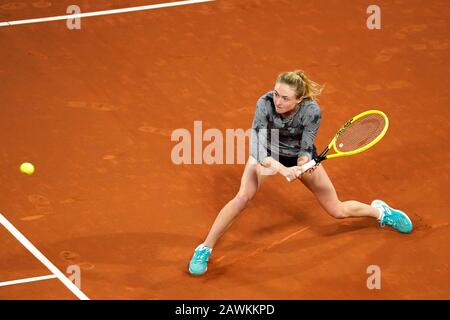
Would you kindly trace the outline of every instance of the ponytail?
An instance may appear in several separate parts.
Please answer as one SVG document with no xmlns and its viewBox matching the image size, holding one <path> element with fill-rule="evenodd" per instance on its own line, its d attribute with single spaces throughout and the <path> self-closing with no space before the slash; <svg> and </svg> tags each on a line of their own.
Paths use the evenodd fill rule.
<svg viewBox="0 0 450 320">
<path fill-rule="evenodd" d="M 294 88 L 297 96 L 297 98 L 303 97 L 306 99 L 315 100 L 316 96 L 317 96 L 322 92 L 323 88 L 322 86 L 308 78 L 303 70 L 294 70 L 296 71 L 282 73 L 277 77 L 276 83 L 283 83 L 288 85 Z"/>
</svg>

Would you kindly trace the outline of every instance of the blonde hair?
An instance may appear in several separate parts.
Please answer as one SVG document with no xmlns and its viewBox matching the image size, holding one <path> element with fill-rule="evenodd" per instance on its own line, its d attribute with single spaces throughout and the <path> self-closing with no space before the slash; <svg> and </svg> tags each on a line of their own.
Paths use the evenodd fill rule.
<svg viewBox="0 0 450 320">
<path fill-rule="evenodd" d="M 294 71 L 281 73 L 277 78 L 276 83 L 281 83 L 286 84 L 290 86 L 295 90 L 297 98 L 303 97 L 307 99 L 315 100 L 316 96 L 317 96 L 323 91 L 323 87 L 310 79 L 306 76 L 303 70 L 296 70 Z"/>
</svg>

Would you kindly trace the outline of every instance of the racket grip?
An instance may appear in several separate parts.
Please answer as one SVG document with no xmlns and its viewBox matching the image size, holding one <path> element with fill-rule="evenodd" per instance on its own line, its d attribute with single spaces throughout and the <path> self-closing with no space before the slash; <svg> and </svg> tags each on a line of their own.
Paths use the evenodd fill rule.
<svg viewBox="0 0 450 320">
<path fill-rule="evenodd" d="M 315 166 L 316 164 L 317 163 L 313 160 L 312 160 L 309 162 L 304 164 L 301 168 L 302 168 L 301 171 L 304 172 L 309 169 Z M 286 177 L 286 180 L 290 182 L 293 181 L 288 177 Z M 298 170 L 296 175 L 297 179 L 300 175 L 298 174 L 299 172 Z M 305 167 L 308 166 L 307 169 L 304 169 L 304 167 Z"/>
<path fill-rule="evenodd" d="M 308 162 L 309 163 L 304 164 L 301 168 L 302 168 L 302 172 L 304 172 L 312 168 L 316 165 L 316 161 L 313 159 Z"/>
<path fill-rule="evenodd" d="M 312 168 L 317 164 L 315 160 L 313 160 L 315 159 L 311 160 L 307 163 L 302 166 L 301 167 L 301 172 L 303 173 Z M 291 182 L 291 178 L 290 180 L 287 176 L 286 178 L 288 182 Z"/>
</svg>

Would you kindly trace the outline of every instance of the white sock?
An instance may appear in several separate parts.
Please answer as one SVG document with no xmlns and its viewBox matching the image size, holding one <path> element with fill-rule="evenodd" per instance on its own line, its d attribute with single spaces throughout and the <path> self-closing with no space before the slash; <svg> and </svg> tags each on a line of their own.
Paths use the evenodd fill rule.
<svg viewBox="0 0 450 320">
<path fill-rule="evenodd" d="M 202 243 L 203 244 L 198 245 L 196 249 L 197 250 L 198 249 L 202 249 L 204 247 L 208 247 L 212 253 L 212 248 L 211 248 L 207 246 Z"/>
<path fill-rule="evenodd" d="M 379 212 L 380 213 L 378 218 L 376 219 L 379 221 L 381 221 L 382 218 L 384 213 L 383 209 L 379 207 L 376 207 L 376 208 Z"/>
</svg>

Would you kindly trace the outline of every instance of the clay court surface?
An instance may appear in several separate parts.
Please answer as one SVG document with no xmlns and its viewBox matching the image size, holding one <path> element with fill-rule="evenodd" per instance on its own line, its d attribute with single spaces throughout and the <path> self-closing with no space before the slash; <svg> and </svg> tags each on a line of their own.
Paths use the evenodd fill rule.
<svg viewBox="0 0 450 320">
<path fill-rule="evenodd" d="M 447 146 L 449 127 L 449 5 L 447 1 L 376 1 L 381 9 L 381 30 L 370 30 L 366 27 L 368 1 L 220 0 L 212 2 L 81 19 L 81 30 L 68 30 L 64 21 L 0 27 L 0 212 L 63 273 L 72 264 L 81 268 L 81 290 L 91 299 L 450 299 L 449 264 L 449 155 Z M 278 72 L 302 68 L 314 80 L 326 86 L 319 100 L 324 118 L 315 143 L 321 150 L 341 125 L 352 116 L 368 109 L 380 109 L 388 115 L 391 127 L 382 141 L 369 151 L 356 156 L 331 160 L 324 164 L 342 200 L 353 199 L 368 203 L 377 197 L 410 214 L 415 229 L 409 236 L 379 226 L 375 220 L 365 218 L 336 220 L 326 214 L 309 191 L 299 182 L 289 184 L 280 176 L 271 177 L 213 251 L 207 275 L 196 279 L 186 269 L 194 248 L 203 240 L 218 212 L 237 192 L 244 165 L 173 165 L 171 133 L 179 127 L 193 132 L 194 121 L 201 121 L 206 129 L 250 128 L 257 99 L 271 89 Z M 0 282 L 52 274 L 4 228 L 0 226 Z M 0 22 L 63 15 L 72 1 L 0 0 Z M 0 299 L 78 299 L 57 278 L 43 281 L 0 287 Z M 113 9 L 157 3 L 151 0 L 77 1 L 83 12 Z M 381 289 L 369 290 L 366 285 L 370 264 L 381 268 Z M 29 177 L 19 172 L 19 164 L 26 161 L 35 163 L 36 173 Z"/>
</svg>

